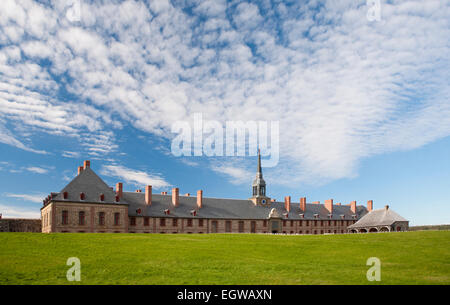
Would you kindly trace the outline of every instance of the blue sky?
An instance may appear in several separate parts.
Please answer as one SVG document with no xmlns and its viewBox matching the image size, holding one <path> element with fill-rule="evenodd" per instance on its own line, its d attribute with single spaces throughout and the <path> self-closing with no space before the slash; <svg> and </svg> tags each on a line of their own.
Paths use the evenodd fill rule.
<svg viewBox="0 0 450 305">
<path fill-rule="evenodd" d="M 73 5 L 58 1 L 0 1 L 0 212 L 6 217 L 37 217 L 42 200 L 49 192 L 61 190 L 76 174 L 76 167 L 86 159 L 91 160 L 92 167 L 110 186 L 121 180 L 130 192 L 151 183 L 156 191 L 168 191 L 175 185 L 185 194 L 202 188 L 206 197 L 248 198 L 256 166 L 256 157 L 176 157 L 171 154 L 172 125 L 179 120 L 191 121 L 194 113 L 202 113 L 205 119 L 218 121 L 249 120 L 279 121 L 280 160 L 276 167 L 264 169 L 269 195 L 279 200 L 290 194 L 295 202 L 304 195 L 311 201 L 333 199 L 344 204 L 354 200 L 363 205 L 372 198 L 376 209 L 388 204 L 414 225 L 450 223 L 450 101 L 449 70 L 450 4 L 446 1 L 380 1 L 380 21 L 368 21 L 366 1 L 159 1 L 73 1 Z"/>
</svg>

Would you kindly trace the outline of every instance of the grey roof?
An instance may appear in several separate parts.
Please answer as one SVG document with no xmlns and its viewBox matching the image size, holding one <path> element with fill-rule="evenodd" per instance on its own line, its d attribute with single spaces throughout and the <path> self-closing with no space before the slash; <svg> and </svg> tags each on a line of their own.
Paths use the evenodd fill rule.
<svg viewBox="0 0 450 305">
<path fill-rule="evenodd" d="M 341 219 L 353 219 L 354 214 L 348 205 L 333 205 L 333 216 L 329 218 L 329 213 L 323 204 L 306 204 L 306 212 L 301 211 L 299 203 L 291 203 L 291 209 L 286 218 L 286 210 L 284 206 L 284 202 L 272 202 L 266 206 L 255 206 L 251 200 L 228 199 L 203 197 L 202 208 L 197 209 L 197 198 L 194 196 L 179 196 L 179 205 L 175 208 L 172 203 L 172 195 L 152 194 L 152 205 L 146 205 L 145 200 L 145 193 L 137 192 L 123 192 L 123 195 L 119 202 L 115 202 L 116 192 L 104 182 L 89 166 L 76 177 L 59 193 L 54 196 L 52 200 L 60 201 L 81 202 L 116 204 L 128 204 L 129 216 L 168 217 L 234 219 L 267 219 L 270 212 L 273 208 L 285 219 L 332 219 L 336 220 Z M 358 219 L 367 213 L 367 209 L 363 206 L 357 206 L 356 214 Z M 82 191 L 85 195 L 85 200 L 80 200 L 80 194 Z M 105 200 L 100 202 L 100 194 L 105 194 Z M 64 191 L 68 193 L 68 198 L 64 200 L 63 195 Z M 168 216 L 164 211 L 170 209 L 170 213 Z M 192 210 L 196 210 L 196 216 L 192 215 Z M 320 218 L 314 218 L 316 213 Z M 137 213 L 139 209 L 141 213 Z M 304 214 L 302 218 L 300 214 Z"/>
<path fill-rule="evenodd" d="M 167 217 L 176 217 L 215 218 L 238 219 L 266 219 L 272 208 L 276 209 L 279 215 L 283 215 L 287 212 L 284 206 L 284 202 L 273 202 L 267 206 L 255 206 L 251 200 L 228 199 L 212 198 L 203 197 L 201 209 L 197 209 L 196 197 L 184 196 L 179 196 L 179 203 L 178 207 L 174 207 L 172 203 L 172 195 L 166 195 L 152 194 L 152 205 L 145 205 L 145 193 L 123 192 L 123 200 L 129 204 L 129 216 L 136 216 Z M 291 208 L 286 219 L 314 219 L 314 214 L 318 214 L 320 219 L 330 219 L 328 210 L 321 204 L 307 204 L 305 213 L 300 210 L 299 203 L 291 203 Z M 333 206 L 334 211 L 331 219 L 338 220 L 343 215 L 345 219 L 351 220 L 353 213 L 348 206 L 343 206 Z M 358 218 L 367 213 L 367 208 L 358 205 L 356 214 Z M 198 210 L 195 217 L 191 213 L 192 210 Z M 163 211 L 170 209 L 170 214 L 166 215 Z M 139 208 L 140 214 L 136 213 Z M 304 214 L 304 218 L 299 215 Z"/>
<path fill-rule="evenodd" d="M 391 225 L 396 222 L 403 221 L 408 221 L 392 210 L 392 209 L 384 207 L 386 208 L 371 211 L 364 216 L 358 221 L 347 228 L 351 228 L 372 227 L 379 226 L 383 226 L 383 225 L 387 226 Z"/>
<path fill-rule="evenodd" d="M 116 192 L 110 187 L 89 167 L 87 167 L 77 176 L 59 193 L 53 198 L 54 200 L 82 202 L 103 203 L 124 203 L 123 201 L 115 202 Z M 82 191 L 85 195 L 85 200 L 80 200 L 80 194 Z M 64 192 L 67 192 L 69 198 L 65 199 L 63 196 Z M 100 194 L 104 194 L 104 201 L 100 201 Z"/>
</svg>

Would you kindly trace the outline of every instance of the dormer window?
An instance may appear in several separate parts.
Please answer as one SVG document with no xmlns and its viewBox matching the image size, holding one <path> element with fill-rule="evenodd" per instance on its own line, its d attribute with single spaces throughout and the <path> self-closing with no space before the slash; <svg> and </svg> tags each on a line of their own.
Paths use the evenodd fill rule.
<svg viewBox="0 0 450 305">
<path fill-rule="evenodd" d="M 85 200 L 85 195 L 82 191 L 82 193 L 80 193 L 80 200 Z"/>
<path fill-rule="evenodd" d="M 304 219 L 304 214 L 302 212 L 300 215 L 299 213 L 300 218 Z"/>
<path fill-rule="evenodd" d="M 120 201 L 120 197 L 119 196 L 115 196 L 115 202 L 119 202 Z"/>
<path fill-rule="evenodd" d="M 283 213 L 283 216 L 286 218 L 288 218 L 288 213 Z"/>
<path fill-rule="evenodd" d="M 314 218 L 317 219 L 319 218 L 319 214 L 314 214 Z"/>
<path fill-rule="evenodd" d="M 358 216 L 354 214 L 353 216 L 352 214 L 352 219 L 356 219 L 357 217 Z"/>
<path fill-rule="evenodd" d="M 191 210 L 190 213 L 192 216 L 196 216 L 197 212 L 196 210 Z"/>
<path fill-rule="evenodd" d="M 63 199 L 68 199 L 68 192 L 64 192 L 63 195 Z"/>
<path fill-rule="evenodd" d="M 333 215 L 332 214 L 328 214 L 328 218 L 331 219 Z"/>
<path fill-rule="evenodd" d="M 165 215 L 170 215 L 170 210 L 169 209 L 165 209 L 164 212 Z"/>
<path fill-rule="evenodd" d="M 105 199 L 105 195 L 104 194 L 100 194 L 100 201 L 104 201 Z"/>
<path fill-rule="evenodd" d="M 345 219 L 345 215 L 340 215 L 341 219 Z"/>
</svg>

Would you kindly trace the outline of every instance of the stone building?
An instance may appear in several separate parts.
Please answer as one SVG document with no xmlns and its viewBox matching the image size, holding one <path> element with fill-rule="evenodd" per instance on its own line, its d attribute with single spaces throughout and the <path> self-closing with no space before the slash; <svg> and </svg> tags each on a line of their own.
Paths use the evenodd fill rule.
<svg viewBox="0 0 450 305">
<path fill-rule="evenodd" d="M 44 201 L 44 205 L 41 209 L 42 232 L 95 232 L 166 233 L 270 233 L 305 234 L 346 233 L 348 226 L 352 225 L 372 209 L 372 201 L 368 201 L 368 207 L 356 205 L 356 200 L 347 205 L 335 204 L 331 198 L 323 203 L 307 203 L 305 196 L 296 203 L 291 202 L 291 196 L 286 196 L 283 202 L 278 202 L 266 195 L 266 184 L 263 178 L 260 155 L 258 155 L 258 164 L 256 177 L 252 185 L 252 196 L 248 199 L 232 199 L 204 197 L 202 190 L 197 191 L 196 197 L 189 194 L 181 195 L 178 188 L 173 188 L 171 194 L 164 192 L 157 194 L 152 192 L 152 186 L 146 186 L 144 191 L 126 192 L 121 182 L 117 183 L 115 189 L 107 185 L 90 167 L 90 161 L 84 161 L 84 166 L 78 168 L 78 175 L 64 188 L 58 193 L 51 193 Z"/>
<path fill-rule="evenodd" d="M 384 232 L 398 231 L 407 231 L 409 227 L 409 221 L 405 219 L 391 209 L 386 204 L 385 208 L 371 211 L 365 215 L 359 220 L 353 224 L 348 227 L 348 232 L 351 233 Z"/>
</svg>

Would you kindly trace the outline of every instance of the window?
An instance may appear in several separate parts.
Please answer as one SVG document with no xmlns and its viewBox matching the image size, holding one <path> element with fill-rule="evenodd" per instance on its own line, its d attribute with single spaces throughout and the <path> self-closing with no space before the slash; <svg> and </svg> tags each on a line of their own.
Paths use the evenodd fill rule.
<svg viewBox="0 0 450 305">
<path fill-rule="evenodd" d="M 226 221 L 225 224 L 225 231 L 228 233 L 232 232 L 231 231 L 231 221 Z"/>
<path fill-rule="evenodd" d="M 286 222 L 287 221 L 283 220 L 283 226 L 286 226 Z"/>
<path fill-rule="evenodd" d="M 149 226 L 149 217 L 144 217 L 144 226 Z"/>
<path fill-rule="evenodd" d="M 172 222 L 172 226 L 177 227 L 178 225 L 178 219 L 173 219 Z"/>
<path fill-rule="evenodd" d="M 256 196 L 257 194 L 257 187 L 255 186 L 253 186 L 253 196 Z"/>
<path fill-rule="evenodd" d="M 99 225 L 105 225 L 105 212 L 99 212 Z"/>
<path fill-rule="evenodd" d="M 203 219 L 199 219 L 198 223 L 199 227 L 203 227 Z"/>
<path fill-rule="evenodd" d="M 244 221 L 239 221 L 239 232 L 242 233 L 244 232 Z"/>
<path fill-rule="evenodd" d="M 324 226 L 324 222 L 325 221 L 321 220 L 321 226 Z"/>
<path fill-rule="evenodd" d="M 130 217 L 130 226 L 135 226 L 136 224 L 136 217 Z"/>
<path fill-rule="evenodd" d="M 66 199 L 68 198 L 68 192 L 64 192 L 63 194 L 63 198 Z"/>
<path fill-rule="evenodd" d="M 114 225 L 117 226 L 120 224 L 120 213 L 114 213 Z"/>
<path fill-rule="evenodd" d="M 251 233 L 256 233 L 256 222 L 255 221 L 251 221 Z"/>
<path fill-rule="evenodd" d="M 187 225 L 188 227 L 192 227 L 192 219 L 187 219 Z"/>
<path fill-rule="evenodd" d="M 291 219 L 290 224 L 291 227 L 294 226 L 294 221 L 292 220 Z"/>
<path fill-rule="evenodd" d="M 85 213 L 84 211 L 80 211 L 79 214 L 79 225 L 85 225 Z"/>
<path fill-rule="evenodd" d="M 69 211 L 66 210 L 62 211 L 62 223 L 63 225 L 67 225 L 68 223 L 68 212 Z"/>
<path fill-rule="evenodd" d="M 165 226 L 165 218 L 161 218 L 160 221 L 160 226 L 163 227 Z"/>
<path fill-rule="evenodd" d="M 306 226 L 309 226 L 309 221 L 307 219 L 306 224 Z"/>
<path fill-rule="evenodd" d="M 264 196 L 265 196 L 265 186 L 261 186 L 261 195 Z"/>
<path fill-rule="evenodd" d="M 263 226 L 266 227 L 267 227 L 267 220 L 264 220 L 263 222 Z"/>
</svg>

